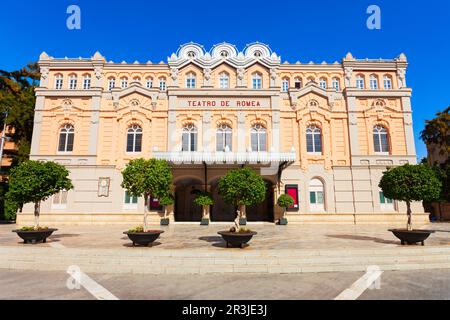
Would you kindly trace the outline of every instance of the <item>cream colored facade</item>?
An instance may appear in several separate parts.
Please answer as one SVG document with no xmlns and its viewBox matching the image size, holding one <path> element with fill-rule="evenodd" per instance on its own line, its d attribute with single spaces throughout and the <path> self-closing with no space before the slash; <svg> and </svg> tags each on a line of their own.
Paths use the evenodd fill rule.
<svg viewBox="0 0 450 320">
<path fill-rule="evenodd" d="M 166 159 L 171 163 L 174 175 L 175 207 L 169 208 L 171 221 L 200 221 L 199 208 L 192 206 L 193 192 L 206 188 L 214 194 L 217 203 L 210 213 L 212 221 L 229 221 L 235 210 L 223 204 L 217 193 L 217 180 L 229 169 L 247 165 L 257 169 L 267 182 L 269 191 L 265 202 L 257 207 L 248 209 L 247 219 L 257 221 L 277 221 L 282 211 L 273 204 L 280 193 L 298 188 L 298 206 L 288 213 L 289 223 L 350 223 L 405 222 L 405 204 L 382 200 L 378 184 L 383 172 L 387 167 L 416 162 L 410 97 L 412 91 L 406 84 L 407 59 L 403 54 L 392 60 L 357 60 L 350 53 L 339 63 L 281 63 L 281 58 L 266 45 L 259 43 L 249 44 L 242 52 L 229 43 L 218 44 L 208 51 L 193 42 L 182 46 L 163 63 L 110 63 L 97 52 L 91 59 L 55 59 L 43 53 L 39 60 L 42 76 L 40 86 L 36 91 L 37 98 L 31 156 L 35 160 L 53 160 L 65 165 L 70 171 L 75 188 L 65 195 L 51 199 L 42 204 L 42 220 L 51 223 L 141 223 L 144 200 L 139 198 L 136 204 L 127 198 L 121 184 L 121 171 L 129 160 L 140 157 Z M 60 141 L 62 128 L 73 130 L 73 149 Z M 25 224 L 32 220 L 32 206 L 26 206 L 18 216 L 19 223 Z M 423 221 L 427 219 L 420 204 L 415 204 L 416 219 Z M 160 212 L 153 211 L 152 220 L 159 221 Z M 129 134 L 136 129 L 141 138 Z M 373 134 L 381 129 L 383 137 Z M 140 138 L 143 146 L 135 146 Z"/>
</svg>

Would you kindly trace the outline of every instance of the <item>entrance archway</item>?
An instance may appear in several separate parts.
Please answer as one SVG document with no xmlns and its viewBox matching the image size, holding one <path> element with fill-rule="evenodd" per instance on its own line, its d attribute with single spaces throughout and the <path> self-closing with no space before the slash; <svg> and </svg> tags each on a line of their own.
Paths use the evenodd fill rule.
<svg viewBox="0 0 450 320">
<path fill-rule="evenodd" d="M 180 222 L 197 222 L 201 221 L 202 215 L 202 208 L 194 203 L 195 198 L 197 193 L 202 191 L 204 187 L 202 183 L 199 179 L 191 178 L 186 178 L 188 179 L 183 179 L 175 183 L 175 208 L 174 206 L 175 221 Z"/>
</svg>

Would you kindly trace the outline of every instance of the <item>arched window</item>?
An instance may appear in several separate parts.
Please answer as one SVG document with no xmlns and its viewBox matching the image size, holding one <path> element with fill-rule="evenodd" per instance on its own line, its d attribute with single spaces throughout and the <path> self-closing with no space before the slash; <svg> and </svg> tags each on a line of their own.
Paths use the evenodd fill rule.
<svg viewBox="0 0 450 320">
<path fill-rule="evenodd" d="M 153 87 L 153 78 L 149 77 L 147 78 L 146 79 L 146 88 L 150 88 L 149 89 Z"/>
<path fill-rule="evenodd" d="M 216 151 L 219 152 L 228 151 L 232 151 L 232 131 L 231 127 L 225 124 L 221 124 L 217 129 L 216 138 Z"/>
<path fill-rule="evenodd" d="M 121 88 L 123 89 L 128 87 L 128 78 L 126 77 L 122 77 L 121 80 Z"/>
<path fill-rule="evenodd" d="M 297 77 L 294 80 L 294 85 L 295 89 L 300 89 L 302 86 L 302 82 L 301 78 Z"/>
<path fill-rule="evenodd" d="M 115 86 L 115 79 L 116 78 L 112 77 L 108 79 L 108 90 L 111 91 Z"/>
<path fill-rule="evenodd" d="M 196 77 L 195 73 L 191 72 L 186 75 L 186 88 L 190 89 L 194 89 L 196 86 Z"/>
<path fill-rule="evenodd" d="M 60 130 L 59 134 L 59 138 L 58 151 L 61 152 L 71 152 L 73 151 L 74 141 L 74 128 L 73 126 L 69 124 L 65 124 Z"/>
<path fill-rule="evenodd" d="M 142 128 L 138 125 L 133 125 L 127 129 L 127 143 L 126 152 L 141 152 L 142 150 L 142 138 L 143 132 Z"/>
<path fill-rule="evenodd" d="M 282 91 L 284 92 L 288 92 L 289 88 L 289 79 L 287 78 L 283 78 L 282 83 Z"/>
<path fill-rule="evenodd" d="M 318 179 L 315 179 L 311 180 L 309 185 L 310 205 L 310 210 L 313 212 L 321 212 L 325 211 L 324 202 L 324 187 L 322 181 Z"/>
<path fill-rule="evenodd" d="M 251 129 L 251 147 L 252 151 L 257 152 L 263 152 L 267 151 L 267 131 L 265 127 L 260 124 L 255 124 Z"/>
<path fill-rule="evenodd" d="M 229 87 L 229 76 L 227 72 L 221 72 L 219 76 L 219 85 L 220 89 L 228 89 Z"/>
<path fill-rule="evenodd" d="M 189 124 L 182 128 L 182 151 L 189 152 L 193 152 L 197 151 L 197 138 L 198 132 L 196 126 L 193 124 Z"/>
<path fill-rule="evenodd" d="M 166 89 L 166 79 L 165 77 L 161 77 L 160 79 L 159 77 L 159 88 L 161 91 L 165 91 Z"/>
<path fill-rule="evenodd" d="M 356 78 L 356 88 L 362 90 L 366 89 L 365 88 L 365 84 L 364 77 L 362 75 L 358 75 Z"/>
<path fill-rule="evenodd" d="M 391 90 L 392 88 L 392 78 L 390 76 L 386 75 L 383 77 L 384 89 L 387 90 Z"/>
<path fill-rule="evenodd" d="M 137 83 L 140 84 L 141 82 L 141 78 L 139 77 L 134 77 L 133 79 L 133 83 Z"/>
<path fill-rule="evenodd" d="M 388 132 L 386 128 L 380 125 L 378 125 L 374 127 L 373 135 L 374 145 L 374 151 L 377 153 L 389 153 L 389 149 L 390 149 L 389 143 Z"/>
<path fill-rule="evenodd" d="M 373 90 L 378 90 L 378 79 L 375 75 L 371 75 L 370 78 L 370 89 Z"/>
<path fill-rule="evenodd" d="M 326 90 L 327 88 L 327 80 L 325 78 L 321 78 L 319 82 L 319 86 L 323 89 Z"/>
<path fill-rule="evenodd" d="M 252 87 L 257 90 L 262 89 L 262 75 L 260 73 L 256 72 L 252 74 Z"/>
<path fill-rule="evenodd" d="M 91 85 L 91 76 L 88 74 L 87 74 L 83 76 L 83 89 L 86 90 L 90 89 Z"/>
<path fill-rule="evenodd" d="M 63 76 L 61 74 L 57 74 L 55 77 L 55 89 L 57 90 L 61 90 L 63 86 Z"/>
<path fill-rule="evenodd" d="M 337 91 L 341 90 L 340 89 L 340 82 L 338 78 L 333 78 L 332 81 L 332 87 Z"/>
<path fill-rule="evenodd" d="M 77 76 L 75 75 L 70 75 L 69 78 L 69 89 L 72 90 L 76 90 L 77 88 Z"/>
<path fill-rule="evenodd" d="M 316 154 L 322 154 L 322 136 L 321 129 L 316 126 L 309 126 L 306 131 L 307 148 L 307 152 L 309 153 Z"/>
</svg>

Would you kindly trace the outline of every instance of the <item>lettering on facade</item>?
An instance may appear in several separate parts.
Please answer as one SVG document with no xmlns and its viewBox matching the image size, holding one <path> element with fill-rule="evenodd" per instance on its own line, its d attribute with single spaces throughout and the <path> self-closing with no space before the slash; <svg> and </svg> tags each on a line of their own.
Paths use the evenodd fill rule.
<svg viewBox="0 0 450 320">
<path fill-rule="evenodd" d="M 194 108 L 269 108 L 270 104 L 268 100 L 244 99 L 186 99 L 184 100 L 180 100 L 179 107 Z"/>
</svg>

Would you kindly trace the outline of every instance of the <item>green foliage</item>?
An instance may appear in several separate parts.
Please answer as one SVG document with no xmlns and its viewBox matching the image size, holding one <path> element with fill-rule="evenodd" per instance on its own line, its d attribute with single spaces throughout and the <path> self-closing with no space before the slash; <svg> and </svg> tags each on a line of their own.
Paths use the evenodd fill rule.
<svg viewBox="0 0 450 320">
<path fill-rule="evenodd" d="M 441 195 L 439 200 L 442 201 L 450 202 L 450 159 L 444 163 L 440 165 L 436 165 L 432 168 L 435 170 L 437 176 L 441 182 L 442 186 L 442 188 Z"/>
<path fill-rule="evenodd" d="M 20 205 L 12 199 L 11 198 L 11 197 L 7 195 L 3 198 L 4 214 L 4 219 L 7 220 L 12 221 L 16 220 L 16 214 L 20 207 Z"/>
<path fill-rule="evenodd" d="M 214 200 L 210 192 L 202 192 L 198 194 L 194 201 L 195 204 L 199 206 L 210 206 L 214 204 Z"/>
<path fill-rule="evenodd" d="M 226 203 L 236 205 L 246 205 L 248 206 L 260 203 L 264 201 L 266 194 L 266 185 L 263 179 L 253 170 L 249 168 L 241 168 L 239 169 L 231 170 L 219 180 L 219 193 Z"/>
<path fill-rule="evenodd" d="M 167 206 L 175 204 L 174 203 L 174 199 L 173 195 L 169 194 L 167 194 L 165 195 L 159 199 L 159 203 L 163 206 Z"/>
<path fill-rule="evenodd" d="M 424 142 L 428 145 L 433 144 L 437 145 L 441 148 L 440 153 L 443 154 L 450 154 L 450 106 L 442 112 L 438 112 L 435 118 L 431 120 L 426 121 L 425 129 L 421 133 L 421 137 Z"/>
<path fill-rule="evenodd" d="M 173 177 L 171 169 L 167 161 L 152 159 L 146 160 L 141 158 L 139 159 L 131 160 L 122 172 L 123 180 L 121 186 L 128 191 L 131 195 L 139 197 L 151 195 L 160 199 L 166 197 L 169 192 Z"/>
<path fill-rule="evenodd" d="M 69 190 L 73 188 L 73 186 L 69 177 L 69 171 L 63 166 L 54 162 L 48 162 L 32 161 L 28 160 L 11 170 L 9 182 L 9 189 L 6 195 L 7 198 L 12 200 L 20 206 L 30 202 L 37 203 L 45 200 L 62 190 Z"/>
<path fill-rule="evenodd" d="M 244 227 L 240 227 L 237 231 L 236 227 L 231 227 L 229 230 L 229 232 L 234 233 L 248 233 L 252 232 L 252 230 L 248 228 Z"/>
<path fill-rule="evenodd" d="M 294 200 L 290 195 L 286 194 L 282 194 L 278 199 L 277 203 L 281 208 L 285 208 L 285 209 L 289 208 L 294 205 Z"/>
<path fill-rule="evenodd" d="M 442 185 L 433 169 L 423 164 L 415 165 L 407 164 L 403 166 L 391 169 L 385 172 L 379 184 L 380 187 L 386 197 L 391 199 L 408 202 L 417 201 L 432 201 L 438 199 L 440 195 Z"/>
<path fill-rule="evenodd" d="M 144 231 L 144 227 L 142 226 L 138 226 L 132 229 L 128 230 L 128 233 L 143 233 Z"/>
<path fill-rule="evenodd" d="M 21 228 L 20 231 L 41 231 L 50 229 L 48 227 L 44 227 L 40 226 L 39 227 L 29 226 L 25 226 Z"/>
</svg>

